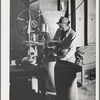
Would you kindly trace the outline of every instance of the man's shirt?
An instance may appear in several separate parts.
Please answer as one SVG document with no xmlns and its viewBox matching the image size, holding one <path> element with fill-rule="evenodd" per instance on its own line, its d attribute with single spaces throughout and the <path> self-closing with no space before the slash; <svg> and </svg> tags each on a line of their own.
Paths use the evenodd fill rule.
<svg viewBox="0 0 100 100">
<path fill-rule="evenodd" d="M 61 45 L 60 50 L 65 53 L 65 56 L 64 56 L 59 59 L 64 60 L 72 61 L 73 62 L 71 59 L 74 55 L 75 54 L 76 46 L 74 45 L 75 43 L 76 34 L 75 33 L 72 29 L 67 30 L 69 31 L 64 32 L 60 30 L 60 28 L 57 29 L 59 30 L 57 30 L 53 40 L 57 40 L 60 41 Z"/>
</svg>

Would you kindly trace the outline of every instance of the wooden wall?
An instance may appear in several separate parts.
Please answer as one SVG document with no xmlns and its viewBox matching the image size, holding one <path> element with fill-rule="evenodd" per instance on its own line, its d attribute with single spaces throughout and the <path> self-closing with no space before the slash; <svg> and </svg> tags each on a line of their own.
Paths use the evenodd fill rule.
<svg viewBox="0 0 100 100">
<path fill-rule="evenodd" d="M 84 2 L 76 11 L 76 28 L 77 40 L 77 44 L 76 42 L 77 46 L 81 46 L 82 45 L 83 47 L 84 43 Z M 82 1 L 83 0 L 76 0 L 76 9 Z"/>
<path fill-rule="evenodd" d="M 87 1 L 87 44 L 96 43 L 96 0 L 85 0 Z M 85 31 L 84 30 L 85 26 L 84 23 L 85 25 L 84 18 L 85 16 L 86 18 L 86 15 L 84 15 L 84 11 L 85 13 L 84 8 L 84 3 L 82 3 L 82 4 L 76 11 L 76 26 L 77 40 L 77 46 L 84 46 L 84 43 L 86 39 L 85 38 Z M 76 0 L 76 7 L 77 9 L 78 5 L 84 0 Z"/>
<path fill-rule="evenodd" d="M 96 43 L 96 0 L 88 0 L 88 41 L 89 45 L 91 43 Z"/>
</svg>

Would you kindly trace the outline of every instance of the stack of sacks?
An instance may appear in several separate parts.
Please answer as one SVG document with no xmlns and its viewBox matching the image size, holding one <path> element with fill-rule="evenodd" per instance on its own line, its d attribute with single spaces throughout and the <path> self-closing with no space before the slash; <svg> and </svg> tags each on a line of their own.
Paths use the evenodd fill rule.
<svg viewBox="0 0 100 100">
<path fill-rule="evenodd" d="M 93 64 L 96 62 L 96 45 L 94 44 L 92 45 L 85 46 L 79 47 L 77 47 L 75 55 L 76 59 L 75 63 L 76 61 L 76 64 L 80 65 Z"/>
</svg>

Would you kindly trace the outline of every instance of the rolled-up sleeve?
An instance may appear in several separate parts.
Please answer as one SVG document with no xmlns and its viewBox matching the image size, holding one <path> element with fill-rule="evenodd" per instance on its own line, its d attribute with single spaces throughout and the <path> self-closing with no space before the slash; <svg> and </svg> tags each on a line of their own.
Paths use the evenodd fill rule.
<svg viewBox="0 0 100 100">
<path fill-rule="evenodd" d="M 76 49 L 75 42 L 76 38 L 75 37 L 71 44 L 70 49 L 69 48 L 67 55 L 66 53 L 66 58 L 69 59 L 73 56 L 74 56 Z"/>
</svg>

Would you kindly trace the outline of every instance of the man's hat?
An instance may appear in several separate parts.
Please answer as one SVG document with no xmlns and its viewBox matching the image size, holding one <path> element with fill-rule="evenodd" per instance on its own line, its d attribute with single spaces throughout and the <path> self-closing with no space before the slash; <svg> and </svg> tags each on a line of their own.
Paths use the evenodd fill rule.
<svg viewBox="0 0 100 100">
<path fill-rule="evenodd" d="M 70 22 L 68 18 L 66 17 L 62 17 L 61 15 L 61 17 L 57 23 L 58 24 L 60 25 L 65 24 L 70 24 Z"/>
</svg>

